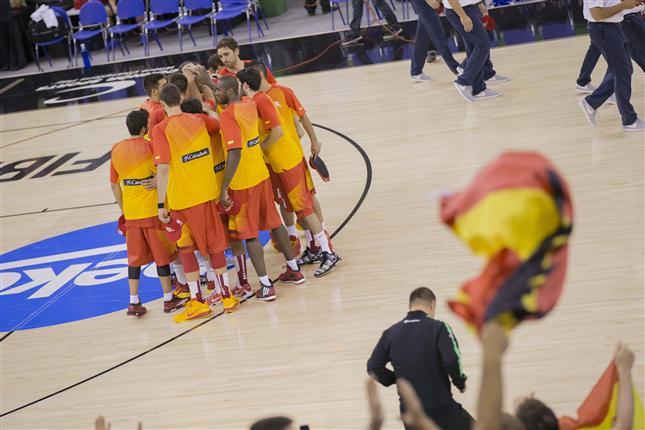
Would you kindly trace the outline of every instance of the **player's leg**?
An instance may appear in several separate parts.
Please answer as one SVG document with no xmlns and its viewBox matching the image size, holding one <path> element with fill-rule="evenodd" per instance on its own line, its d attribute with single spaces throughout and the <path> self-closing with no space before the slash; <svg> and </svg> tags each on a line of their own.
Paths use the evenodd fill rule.
<svg viewBox="0 0 645 430">
<path fill-rule="evenodd" d="M 141 266 L 152 262 L 152 254 L 143 234 L 143 229 L 136 227 L 129 227 L 126 231 L 126 246 L 128 262 L 128 280 L 130 295 L 127 315 L 139 317 L 144 315 L 148 310 L 142 306 L 138 293 L 138 289 L 141 271 Z"/>
<path fill-rule="evenodd" d="M 128 266 L 128 279 L 130 294 L 130 299 L 127 311 L 127 315 L 139 317 L 144 315 L 148 310 L 143 306 L 142 306 L 138 295 L 139 277 L 140 279 L 141 268 L 138 266 Z"/>
<path fill-rule="evenodd" d="M 266 265 L 264 259 L 264 254 L 262 245 L 258 239 L 259 238 L 248 238 L 246 241 L 246 245 L 251 261 L 256 272 L 260 283 L 260 289 L 257 291 L 256 296 L 259 300 L 266 301 L 270 301 L 275 300 L 277 296 L 272 283 L 267 274 Z"/>
<path fill-rule="evenodd" d="M 225 312 L 229 313 L 234 311 L 239 304 L 239 301 L 233 296 L 229 286 L 230 285 L 229 281 L 224 252 L 215 250 L 216 251 L 209 251 L 209 257 L 210 263 L 213 267 L 217 278 L 217 282 L 220 287 L 223 306 Z"/>
<path fill-rule="evenodd" d="M 173 294 L 170 264 L 175 258 L 176 250 L 176 246 L 169 241 L 161 225 L 156 226 L 158 227 L 141 229 L 142 232 L 154 259 L 157 268 L 157 272 L 164 294 L 164 312 L 169 313 L 183 307 L 185 300 L 177 298 Z"/>
<path fill-rule="evenodd" d="M 179 257 L 178 255 L 175 260 L 170 264 L 172 272 L 171 280 L 174 274 L 174 288 L 173 295 L 179 299 L 186 299 L 190 298 L 190 293 L 185 273 Z"/>
<path fill-rule="evenodd" d="M 252 288 L 248 282 L 247 257 L 245 251 L 244 245 L 242 241 L 231 241 L 231 249 L 235 259 L 236 270 L 237 270 L 238 285 L 232 289 L 235 297 L 246 298 L 252 296 L 253 294 Z"/>
</svg>

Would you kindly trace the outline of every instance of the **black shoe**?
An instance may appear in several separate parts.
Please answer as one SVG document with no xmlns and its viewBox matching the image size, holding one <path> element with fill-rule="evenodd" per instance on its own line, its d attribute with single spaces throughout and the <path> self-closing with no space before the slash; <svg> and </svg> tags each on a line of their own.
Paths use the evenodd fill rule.
<svg viewBox="0 0 645 430">
<path fill-rule="evenodd" d="M 314 277 L 321 277 L 326 275 L 335 269 L 335 268 L 342 260 L 337 254 L 333 253 L 322 252 L 322 256 L 321 263 L 318 269 L 314 273 Z"/>
<path fill-rule="evenodd" d="M 309 246 L 307 247 L 300 258 L 297 261 L 299 266 L 305 265 L 309 265 L 317 263 L 321 261 L 322 255 L 319 247 L 317 252 L 312 251 Z"/>
<path fill-rule="evenodd" d="M 386 41 L 391 40 L 395 38 L 400 34 L 401 34 L 403 30 L 402 27 L 395 28 L 387 25 L 384 25 L 383 32 L 383 40 Z"/>
<path fill-rule="evenodd" d="M 355 36 L 351 36 L 351 35 L 341 40 L 341 45 L 345 47 L 361 44 L 362 42 L 362 37 L 361 35 Z"/>
</svg>

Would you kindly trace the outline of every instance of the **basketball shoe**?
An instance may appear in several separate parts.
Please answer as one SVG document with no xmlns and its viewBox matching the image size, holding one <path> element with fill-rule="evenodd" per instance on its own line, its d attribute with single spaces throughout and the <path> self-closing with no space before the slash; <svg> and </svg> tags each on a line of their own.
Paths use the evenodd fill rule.
<svg viewBox="0 0 645 430">
<path fill-rule="evenodd" d="M 232 289 L 233 296 L 243 299 L 249 298 L 249 297 L 253 296 L 253 293 L 252 288 L 249 283 L 245 283 L 237 286 Z"/>
<path fill-rule="evenodd" d="M 260 289 L 256 292 L 256 296 L 258 300 L 263 301 L 272 301 L 276 299 L 277 297 L 273 284 L 269 286 L 264 285 L 260 283 Z"/>
<path fill-rule="evenodd" d="M 179 299 L 175 297 L 172 298 L 172 299 L 168 301 L 164 301 L 164 313 L 169 313 L 173 312 L 178 309 L 182 308 L 184 306 L 185 300 Z"/>
<path fill-rule="evenodd" d="M 204 318 L 212 314 L 212 311 L 208 305 L 197 300 L 191 300 L 186 303 L 184 311 L 177 315 L 173 317 L 174 321 L 178 323 L 186 322 L 192 320 Z"/>
<path fill-rule="evenodd" d="M 332 253 L 322 252 L 321 261 L 319 268 L 314 272 L 314 277 L 321 277 L 326 275 L 333 271 L 336 267 L 342 260 L 336 253 Z"/>
<path fill-rule="evenodd" d="M 205 303 L 210 306 L 214 305 L 220 302 L 222 302 L 222 297 L 220 293 L 218 292 L 214 292 L 208 296 L 204 299 L 204 303 Z"/>
<path fill-rule="evenodd" d="M 321 261 L 322 254 L 320 248 L 315 243 L 315 241 L 311 241 L 309 246 L 305 250 L 301 256 L 297 261 L 299 266 L 304 265 L 309 265 L 317 263 Z"/>
<path fill-rule="evenodd" d="M 279 280 L 284 283 L 290 283 L 296 285 L 303 284 L 306 280 L 301 270 L 295 271 L 287 266 L 286 271 L 279 275 Z"/>
<path fill-rule="evenodd" d="M 128 306 L 127 313 L 128 316 L 133 316 L 140 317 L 146 314 L 147 310 L 146 308 L 139 303 L 134 304 L 130 303 Z"/>
<path fill-rule="evenodd" d="M 222 299 L 225 314 L 226 313 L 231 313 L 235 311 L 235 310 L 239 305 L 239 301 L 236 297 L 232 296 L 231 297 L 225 298 Z"/>
<path fill-rule="evenodd" d="M 176 298 L 177 298 L 181 300 L 189 299 L 190 297 L 190 291 L 188 285 L 179 283 L 178 282 L 174 285 L 173 294 Z"/>
</svg>

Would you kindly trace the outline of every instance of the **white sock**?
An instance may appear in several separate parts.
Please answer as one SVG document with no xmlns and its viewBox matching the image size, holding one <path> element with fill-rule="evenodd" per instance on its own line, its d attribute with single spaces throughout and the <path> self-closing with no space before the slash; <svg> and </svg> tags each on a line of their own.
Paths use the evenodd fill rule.
<svg viewBox="0 0 645 430">
<path fill-rule="evenodd" d="M 297 232 L 295 224 L 294 225 L 288 226 L 286 226 L 286 228 L 288 232 L 289 236 L 297 236 Z"/>
<path fill-rule="evenodd" d="M 171 292 L 167 293 L 164 293 L 164 301 L 166 301 L 167 302 L 172 300 L 173 298 L 173 293 Z"/>
<path fill-rule="evenodd" d="M 172 262 L 171 265 L 173 267 L 177 280 L 180 284 L 186 285 L 187 281 L 183 267 L 181 264 Z"/>
<path fill-rule="evenodd" d="M 267 275 L 263 276 L 260 276 L 259 279 L 262 285 L 265 286 L 270 286 L 271 284 L 270 280 Z"/>
<path fill-rule="evenodd" d="M 190 282 L 189 280 L 188 285 L 190 290 L 191 298 L 195 298 L 200 291 L 199 289 L 198 282 Z"/>
<path fill-rule="evenodd" d="M 332 253 L 331 248 L 330 250 L 329 242 L 326 235 L 324 230 L 314 236 L 316 240 L 321 248 L 323 252 Z"/>
<path fill-rule="evenodd" d="M 293 259 L 287 261 L 287 264 L 290 269 L 294 271 L 299 271 L 299 268 L 297 263 L 295 259 Z"/>
<path fill-rule="evenodd" d="M 213 269 L 209 266 L 207 271 L 206 276 L 208 281 L 216 281 L 216 274 Z"/>
<path fill-rule="evenodd" d="M 139 296 L 137 295 L 130 295 L 130 304 L 139 304 L 140 302 Z"/>
<path fill-rule="evenodd" d="M 308 244 L 312 242 L 310 241 L 313 241 L 313 237 L 311 231 L 308 229 L 306 229 L 305 232 L 305 234 L 307 241 Z"/>
</svg>

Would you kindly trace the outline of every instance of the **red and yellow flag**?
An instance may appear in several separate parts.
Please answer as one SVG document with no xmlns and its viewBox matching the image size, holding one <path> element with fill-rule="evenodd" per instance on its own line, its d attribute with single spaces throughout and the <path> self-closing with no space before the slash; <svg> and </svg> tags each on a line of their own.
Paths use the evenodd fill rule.
<svg viewBox="0 0 645 430">
<path fill-rule="evenodd" d="M 449 301 L 450 308 L 474 328 L 479 329 L 486 321 L 497 319 L 510 329 L 526 318 L 539 318 L 547 314 L 556 304 L 562 289 L 566 271 L 568 251 L 568 239 L 572 231 L 573 213 L 569 189 L 563 178 L 549 161 L 539 154 L 530 152 L 507 152 L 482 169 L 466 189 L 442 199 L 441 218 L 474 253 L 485 257 L 488 261 L 481 274 L 463 285 L 455 300 Z"/>
<path fill-rule="evenodd" d="M 613 360 L 602 376 L 597 382 L 587 397 L 578 409 L 578 418 L 576 419 L 566 416 L 559 418 L 559 425 L 561 430 L 575 430 L 579 429 L 592 430 L 611 430 L 616 416 L 617 409 L 618 375 L 616 367 Z M 632 429 L 645 429 L 645 424 L 643 405 L 636 389 L 632 387 L 632 395 L 634 406 Z"/>
</svg>

